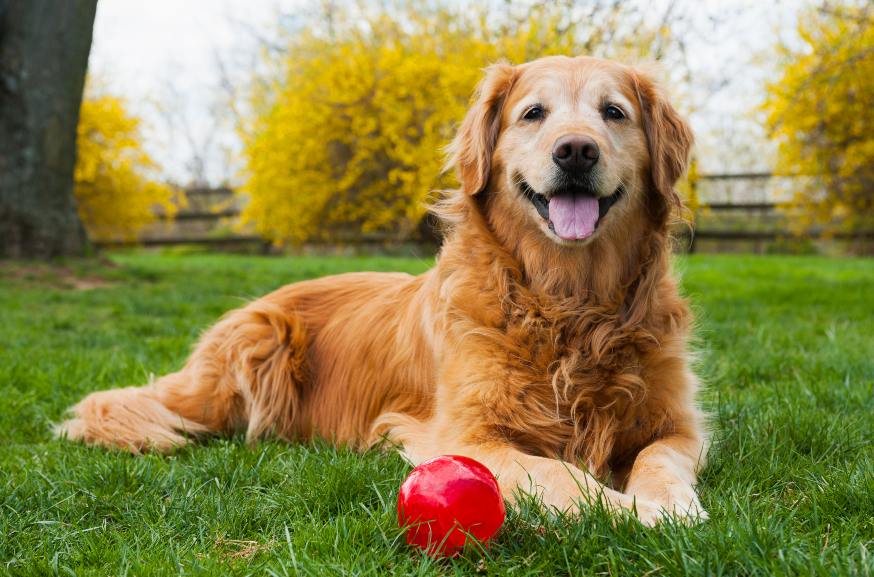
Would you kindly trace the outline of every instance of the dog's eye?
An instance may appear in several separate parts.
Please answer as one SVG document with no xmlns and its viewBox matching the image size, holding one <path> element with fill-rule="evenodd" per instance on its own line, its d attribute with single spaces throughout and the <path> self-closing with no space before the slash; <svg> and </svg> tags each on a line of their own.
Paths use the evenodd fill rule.
<svg viewBox="0 0 874 577">
<path fill-rule="evenodd" d="M 531 121 L 540 120 L 545 117 L 545 111 L 542 106 L 538 105 L 534 105 L 526 110 L 522 117 L 524 120 Z"/>
<path fill-rule="evenodd" d="M 620 108 L 612 104 L 607 106 L 604 110 L 604 115 L 606 119 L 613 120 L 621 120 L 625 118 L 625 114 Z"/>
</svg>

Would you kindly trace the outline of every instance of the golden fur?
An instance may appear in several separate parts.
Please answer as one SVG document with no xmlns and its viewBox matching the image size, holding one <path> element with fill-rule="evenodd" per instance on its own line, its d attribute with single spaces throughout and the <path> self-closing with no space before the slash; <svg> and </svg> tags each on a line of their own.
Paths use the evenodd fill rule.
<svg viewBox="0 0 874 577">
<path fill-rule="evenodd" d="M 401 445 L 412 464 L 440 454 L 464 454 L 482 461 L 495 473 L 508 499 L 523 491 L 537 493 L 546 504 L 568 511 L 596 498 L 613 507 L 634 509 L 643 523 L 656 523 L 666 511 L 690 519 L 704 516 L 693 488 L 706 443 L 700 415 L 693 401 L 697 382 L 689 367 L 687 344 L 690 316 L 670 271 L 668 218 L 679 201 L 672 187 L 685 169 L 692 138 L 688 128 L 649 77 L 637 69 L 597 59 L 553 57 L 518 66 L 499 64 L 490 68 L 449 152 L 463 185 L 435 208 L 449 226 L 437 266 L 423 275 L 352 273 L 288 285 L 229 314 L 203 335 L 184 367 L 145 386 L 93 393 L 73 408 L 74 417 L 58 427 L 61 434 L 90 443 L 133 450 L 169 450 L 200 434 L 245 431 L 250 440 L 271 433 L 290 440 L 316 436 L 364 447 L 385 436 Z M 566 132 L 589 134 L 601 147 L 597 184 L 605 194 L 620 185 L 626 192 L 590 238 L 578 242 L 559 239 L 517 189 L 521 178 L 538 187 L 549 187 L 552 142 Z M 628 121 L 609 123 L 597 113 L 607 99 L 624 107 Z M 518 118 L 534 100 L 549 108 L 549 116 L 537 124 Z"/>
</svg>

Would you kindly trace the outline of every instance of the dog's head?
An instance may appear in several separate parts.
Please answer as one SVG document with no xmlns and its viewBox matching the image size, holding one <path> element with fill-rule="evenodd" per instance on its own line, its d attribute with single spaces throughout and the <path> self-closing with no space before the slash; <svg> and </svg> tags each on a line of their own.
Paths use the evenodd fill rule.
<svg viewBox="0 0 874 577">
<path fill-rule="evenodd" d="M 593 242 L 612 228 L 612 234 L 623 234 L 623 214 L 644 214 L 653 225 L 664 227 L 672 206 L 680 203 L 673 187 L 685 169 L 692 140 L 691 131 L 648 75 L 634 68 L 594 58 L 549 57 L 518 66 L 499 64 L 491 66 L 477 90 L 477 97 L 449 150 L 465 195 L 490 194 L 490 209 L 516 215 L 516 224 L 538 227 L 550 239 L 563 246 L 582 246 Z"/>
</svg>

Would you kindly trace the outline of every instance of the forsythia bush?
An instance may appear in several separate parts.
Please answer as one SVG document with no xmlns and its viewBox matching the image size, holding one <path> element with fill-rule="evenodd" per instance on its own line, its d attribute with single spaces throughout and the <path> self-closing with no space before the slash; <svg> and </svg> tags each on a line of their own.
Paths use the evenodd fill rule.
<svg viewBox="0 0 874 577">
<path fill-rule="evenodd" d="M 767 126 L 778 143 L 778 172 L 809 177 L 797 183 L 790 209 L 798 217 L 794 224 L 800 233 L 818 224 L 828 232 L 841 228 L 846 230 L 874 228 L 874 71 L 874 10 L 867 6 L 829 2 L 800 19 L 798 32 L 805 45 L 796 51 L 785 51 L 786 62 L 779 80 L 769 86 L 764 108 L 767 113 Z"/>
<path fill-rule="evenodd" d="M 142 147 L 140 131 L 140 119 L 127 111 L 122 100 L 113 96 L 86 97 L 81 105 L 77 141 L 78 154 L 74 175 L 74 189 L 80 217 L 91 238 L 98 240 L 134 240 L 140 229 L 158 218 L 154 209 L 159 208 L 169 217 L 176 213 L 176 192 L 170 187 L 149 178 L 159 168 Z"/>
<path fill-rule="evenodd" d="M 499 29 L 491 28 L 488 13 L 473 17 L 457 8 L 416 9 L 414 3 L 403 3 L 392 8 L 347 17 L 333 15 L 329 26 L 315 26 L 289 36 L 286 51 L 274 63 L 281 72 L 271 81 L 257 83 L 249 105 L 254 114 L 244 138 L 245 184 L 241 190 L 248 202 L 242 217 L 264 236 L 279 244 L 379 233 L 399 240 L 410 236 L 426 213 L 426 203 L 434 190 L 453 186 L 455 176 L 440 174 L 444 160 L 442 152 L 464 114 L 483 67 L 502 58 L 518 63 L 549 54 L 592 53 L 581 44 L 581 37 L 597 44 L 597 39 L 558 8 L 533 8 L 522 22 L 509 20 Z M 633 57 L 646 52 L 655 34 L 636 29 L 624 39 L 617 35 L 611 40 L 612 53 Z"/>
</svg>

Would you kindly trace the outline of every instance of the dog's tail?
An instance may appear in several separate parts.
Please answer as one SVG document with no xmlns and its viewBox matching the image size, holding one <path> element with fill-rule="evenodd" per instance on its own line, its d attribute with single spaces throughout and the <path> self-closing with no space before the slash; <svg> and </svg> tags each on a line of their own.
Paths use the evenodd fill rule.
<svg viewBox="0 0 874 577">
<path fill-rule="evenodd" d="M 93 393 L 71 408 L 72 418 L 55 427 L 58 435 L 92 444 L 140 452 L 146 450 L 164 451 L 185 444 L 191 435 L 245 431 L 248 439 L 252 440 L 272 431 L 285 439 L 301 436 L 301 399 L 307 383 L 306 366 L 307 335 L 301 321 L 294 313 L 262 299 L 230 314 L 204 334 L 184 368 L 178 372 L 166 375 L 143 387 L 130 387 Z"/>
</svg>

